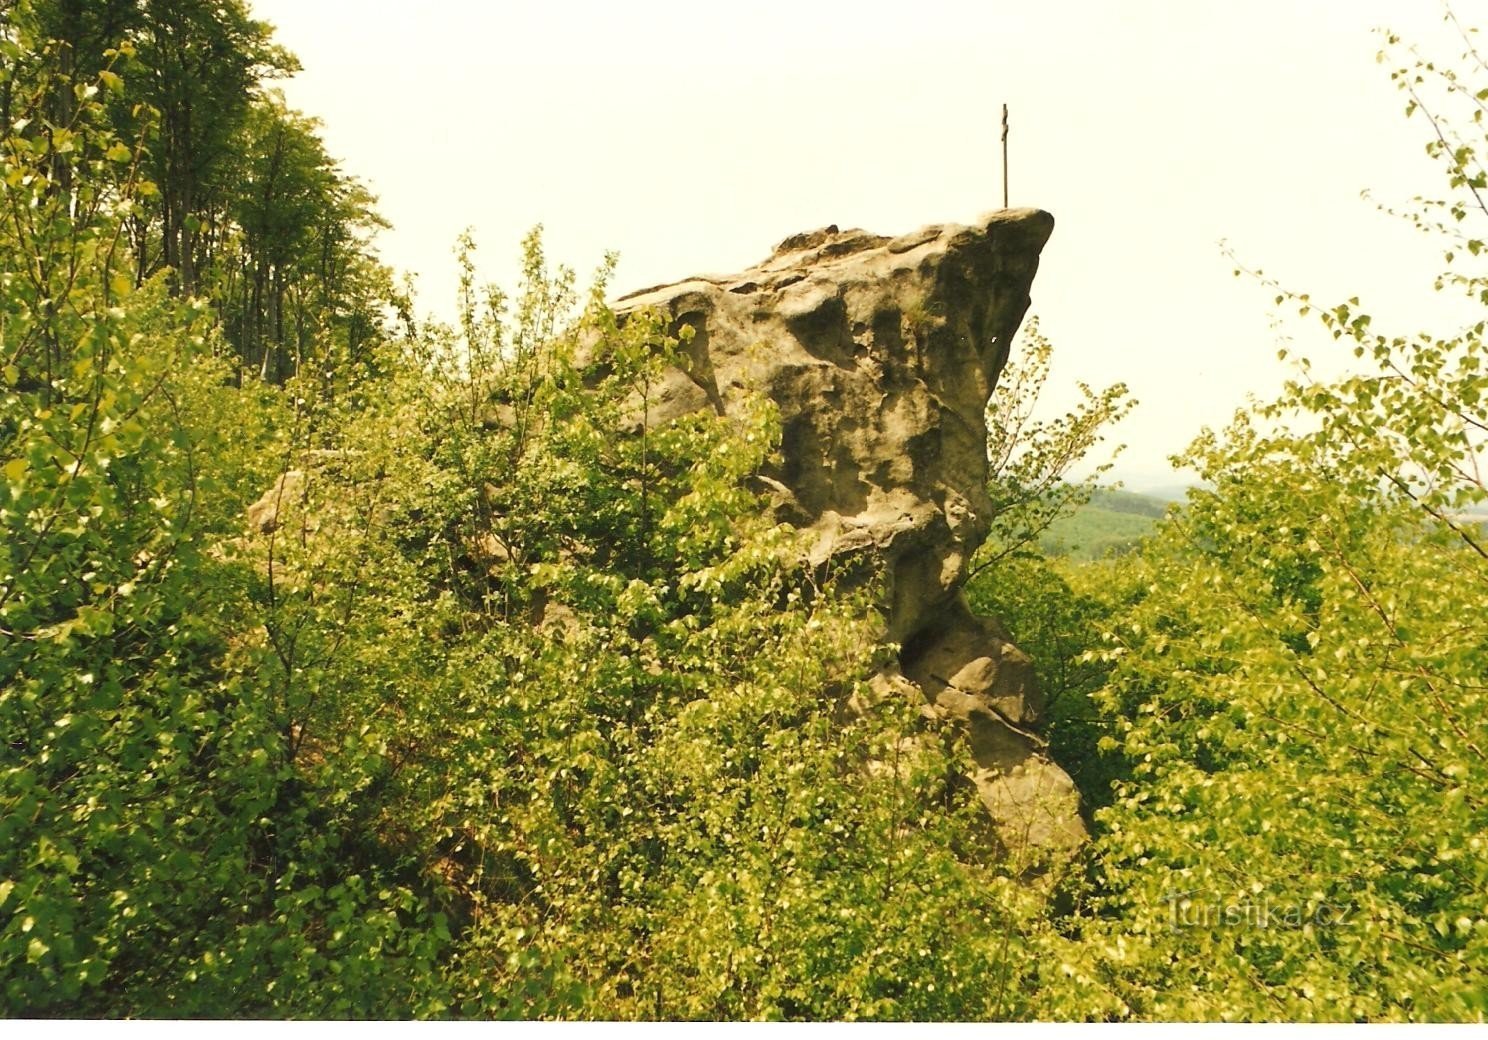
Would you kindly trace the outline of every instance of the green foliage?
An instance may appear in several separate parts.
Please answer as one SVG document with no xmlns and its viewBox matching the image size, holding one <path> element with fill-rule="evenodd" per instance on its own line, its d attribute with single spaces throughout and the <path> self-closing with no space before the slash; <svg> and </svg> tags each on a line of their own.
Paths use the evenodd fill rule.
<svg viewBox="0 0 1488 1040">
<path fill-rule="evenodd" d="M 1031 1018 L 1475 1020 L 1488 1012 L 1487 632 L 1483 625 L 1484 322 L 1447 335 L 1382 336 L 1356 299 L 1329 308 L 1277 289 L 1356 352 L 1361 373 L 1325 384 L 1303 369 L 1281 398 L 1198 440 L 1181 459 L 1209 483 L 1130 554 L 1083 564 L 1034 552 L 1096 488 L 1067 475 L 1131 406 L 1118 384 L 1053 423 L 1034 418 L 1051 350 L 1033 326 L 989 411 L 993 532 L 967 591 L 973 607 L 1006 618 L 1048 693 L 1051 749 L 1085 791 L 1097 838 L 1073 869 L 1036 878 L 994 855 L 956 736 L 866 682 L 885 656 L 872 580 L 808 566 L 797 532 L 772 520 L 755 487 L 780 446 L 780 418 L 763 398 L 717 414 L 653 421 L 658 386 L 693 331 L 603 307 L 605 267 L 581 311 L 573 273 L 549 269 L 537 231 L 524 244 L 524 279 L 511 297 L 477 282 L 473 240 L 462 238 L 457 326 L 413 323 L 391 342 L 380 317 L 389 279 L 368 253 L 373 201 L 325 153 L 316 126 L 261 90 L 290 60 L 241 4 L 18 1 L 0 29 L 0 966 L 0 1011 L 9 1016 L 950 1019 Z M 1487 302 L 1471 221 L 1486 216 L 1476 129 L 1484 96 L 1425 60 L 1396 75 L 1431 131 L 1457 201 L 1421 203 L 1418 222 L 1453 236 L 1441 285 Z M 1132 497 L 1100 491 L 1093 504 L 1148 526 L 1152 511 Z M 1469 113 L 1455 123 L 1429 94 L 1434 83 Z"/>
<path fill-rule="evenodd" d="M 272 42 L 268 25 L 251 19 L 243 2 L 104 0 L 89 3 L 17 0 L 0 17 L 0 43 L 7 53 L 0 79 L 0 124 L 36 149 L 33 160 L 44 160 L 54 202 L 66 213 L 74 198 L 85 207 L 125 202 L 114 225 L 118 279 L 138 286 L 163 272 L 174 295 L 207 297 L 227 334 L 216 349 L 235 356 L 240 384 L 247 373 L 281 384 L 305 366 L 346 391 L 365 367 L 381 332 L 386 304 L 400 302 L 387 272 L 375 259 L 367 239 L 381 224 L 366 188 L 340 171 L 324 149 L 315 122 L 287 109 L 266 82 L 298 67 L 293 57 Z M 105 145 L 86 168 L 75 162 L 92 140 Z M 75 125 L 80 102 L 95 110 L 88 123 Z M 88 126 L 103 128 L 93 139 L 85 132 Z"/>
<path fill-rule="evenodd" d="M 1088 527 L 1097 503 L 1148 509 L 1138 498 L 1097 484 L 1112 462 L 1098 463 L 1084 480 L 1068 479 L 1104 439 L 1106 430 L 1136 406 L 1122 383 L 1098 393 L 1079 383 L 1083 401 L 1076 409 L 1051 421 L 1036 417 L 1052 361 L 1052 345 L 1039 331 L 1036 319 L 1030 320 L 995 389 L 987 410 L 990 500 L 994 509 L 989 536 L 974 558 L 965 593 L 974 611 L 1007 624 L 1017 645 L 1032 657 L 1047 706 L 1047 726 L 1051 753 L 1095 804 L 1105 804 L 1112 766 L 1094 751 L 1100 728 L 1088 696 L 1099 687 L 1106 671 L 1080 659 L 1098 639 L 1100 623 L 1114 611 L 1120 583 L 1102 585 L 1045 556 L 1046 547 L 1063 533 Z M 1154 521 L 1142 516 L 1135 522 L 1144 532 Z M 1102 510 L 1125 521 L 1128 514 Z"/>
<path fill-rule="evenodd" d="M 1102 658 L 1115 668 L 1099 699 L 1117 728 L 1107 744 L 1135 765 L 1114 806 L 1101 816 L 1102 903 L 1118 923 L 1092 926 L 1099 950 L 1116 961 L 1117 990 L 1135 1014 L 1167 1018 L 1473 1018 L 1482 1012 L 1485 944 L 1483 806 L 1473 793 L 1482 778 L 1484 634 L 1461 606 L 1462 582 L 1480 580 L 1481 562 L 1452 532 L 1371 485 L 1369 468 L 1341 481 L 1338 453 L 1316 451 L 1311 438 L 1260 438 L 1241 424 L 1223 442 L 1200 443 L 1187 458 L 1215 481 L 1146 553 L 1151 585 L 1143 601 L 1120 617 Z"/>
<path fill-rule="evenodd" d="M 133 289 L 122 228 L 141 189 L 126 146 L 112 140 L 98 87 L 71 91 L 75 104 L 60 124 L 42 112 L 13 124 L 3 150 L 0 311 L 5 333 L 0 400 L 0 519 L 5 535 L 0 569 L 0 882 L 0 989 L 6 1014 L 399 1014 L 415 1007 L 401 975 L 428 973 L 434 933 L 406 927 L 421 918 L 409 890 L 382 882 L 381 856 L 356 856 L 347 818 L 325 811 L 363 780 L 354 758 L 309 779 L 292 768 L 293 732 L 265 687 L 265 655 L 254 651 L 250 585 L 242 567 L 227 560 L 221 538 L 240 529 L 244 490 L 262 481 L 279 416 L 273 398 L 227 389 L 202 306 L 171 299 L 158 279 Z M 43 77 L 32 85 L 34 98 L 54 98 L 57 84 Z"/>
<path fill-rule="evenodd" d="M 1280 399 L 1238 416 L 1226 432 L 1202 436 L 1177 462 L 1197 469 L 1213 488 L 1195 494 L 1130 564 L 1146 594 L 1113 618 L 1097 661 L 1112 670 L 1096 699 L 1114 729 L 1103 745 L 1131 764 L 1112 805 L 1100 813 L 1094 890 L 1079 932 L 1084 969 L 1135 1018 L 1478 1021 L 1488 1010 L 1487 808 L 1479 794 L 1488 778 L 1488 634 L 1477 606 L 1488 575 L 1480 529 L 1462 515 L 1484 503 L 1483 323 L 1449 335 L 1380 336 L 1357 299 L 1330 308 L 1280 290 L 1305 315 L 1315 313 L 1366 367 L 1335 382 L 1315 381 L 1305 360 Z M 1435 155 L 1463 200 L 1424 206 L 1420 220 L 1458 237 L 1472 215 L 1488 216 L 1477 202 L 1476 148 L 1449 146 L 1444 116 L 1431 110 Z M 1435 81 L 1479 123 L 1476 98 L 1450 73 L 1423 60 L 1399 76 L 1414 111 L 1427 115 L 1426 88 Z M 1477 292 L 1475 276 L 1460 274 L 1441 280 Z"/>
<path fill-rule="evenodd" d="M 1087 503 L 1098 485 L 1099 477 L 1111 468 L 1112 460 L 1101 462 L 1082 480 L 1069 480 L 1070 473 L 1104 440 L 1106 429 L 1126 416 L 1135 405 L 1124 384 L 1117 383 L 1098 393 L 1082 382 L 1077 385 L 1083 399 L 1075 409 L 1055 419 L 1038 418 L 1038 403 L 1045 387 L 1052 358 L 1052 344 L 1040 333 L 1037 318 L 1029 318 L 1015 350 L 999 379 L 986 412 L 989 467 L 988 490 L 992 506 L 992 531 L 978 555 L 976 570 L 997 565 L 1003 559 L 1033 551 L 1053 523 Z"/>
<path fill-rule="evenodd" d="M 1078 562 L 1067 558 L 1025 555 L 1005 561 L 996 569 L 995 580 L 979 580 L 968 587 L 968 601 L 978 614 L 998 618 L 1011 629 L 1019 648 L 1033 659 L 1036 678 L 1046 700 L 1045 730 L 1051 755 L 1075 781 L 1087 810 L 1105 806 L 1113 799 L 1113 781 L 1129 776 L 1129 764 L 1115 749 L 1101 744 L 1116 724 L 1091 698 L 1105 685 L 1112 666 L 1089 654 L 1099 644 L 1108 624 L 1142 598 L 1145 590 L 1141 568 L 1133 559 Z"/>
<path fill-rule="evenodd" d="M 323 146 L 316 122 L 286 108 L 281 99 L 271 95 L 246 111 L 234 141 L 230 174 L 235 188 L 205 231 L 212 245 L 201 287 L 219 303 L 225 330 L 235 345 L 239 366 L 277 384 L 304 369 L 319 370 L 321 379 L 345 382 L 356 366 L 368 364 L 380 332 L 382 303 L 394 297 L 388 275 L 372 258 L 368 237 L 386 224 L 374 213 L 375 200 L 362 185 L 341 173 Z"/>
<path fill-rule="evenodd" d="M 905 703 L 867 701 L 877 623 L 869 594 L 808 570 L 793 532 L 768 520 L 748 482 L 778 446 L 779 418 L 762 402 L 736 415 L 646 424 L 649 396 L 679 344 L 646 315 L 619 321 L 597 302 L 574 322 L 572 275 L 547 273 L 536 235 L 526 245 L 526 281 L 513 299 L 477 287 L 467 242 L 461 326 L 379 349 L 358 394 L 304 371 L 284 388 L 231 384 L 204 307 L 175 300 L 159 279 L 134 290 L 120 275 L 128 254 L 12 235 L 5 248 L 67 263 L 65 307 L 40 307 L 41 290 L 13 278 L 3 299 L 16 348 L 7 371 L 3 457 L 7 549 L 3 591 L 4 852 L 0 854 L 0 977 L 7 1013 L 135 1015 L 927 1018 L 1018 1015 L 1024 1005 L 1020 952 L 1031 903 L 999 865 L 981 861 L 982 809 L 951 768 L 954 755 Z M 114 243 L 119 226 L 101 209 L 95 240 Z M 22 186 L 45 201 L 51 184 L 36 174 Z"/>
</svg>

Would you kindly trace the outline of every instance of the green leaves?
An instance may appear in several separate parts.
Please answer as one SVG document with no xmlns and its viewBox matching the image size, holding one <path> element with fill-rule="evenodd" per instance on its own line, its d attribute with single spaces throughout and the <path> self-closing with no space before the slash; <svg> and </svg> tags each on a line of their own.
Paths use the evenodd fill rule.
<svg viewBox="0 0 1488 1040">
<path fill-rule="evenodd" d="M 1088 886 L 1076 886 L 1060 972 L 1043 997 L 1062 1014 L 1184 1020 L 1351 1020 L 1475 1021 L 1484 1014 L 1488 951 L 1482 891 L 1488 876 L 1488 804 L 1474 794 L 1488 779 L 1488 635 L 1478 605 L 1488 578 L 1481 520 L 1485 503 L 1484 322 L 1446 333 L 1381 334 L 1358 298 L 1329 306 L 1270 285 L 1303 318 L 1314 316 L 1360 363 L 1350 376 L 1323 382 L 1306 362 L 1278 400 L 1243 412 L 1226 430 L 1202 434 L 1177 461 L 1200 472 L 1205 482 L 1134 558 L 1073 570 L 1030 559 L 1003 564 L 1011 583 L 974 586 L 973 592 L 1004 612 L 1056 693 L 1095 710 L 1055 717 L 1056 750 L 1085 765 L 1078 774 L 1099 808 Z M 1466 98 L 1453 75 L 1423 61 L 1396 74 L 1414 113 L 1427 113 L 1453 196 L 1407 214 L 1422 228 L 1448 236 L 1446 286 L 1488 299 L 1468 262 L 1481 254 L 1480 143 L 1456 135 L 1449 106 Z"/>
<path fill-rule="evenodd" d="M 1103 441 L 1107 428 L 1123 419 L 1136 404 L 1124 384 L 1115 384 L 1098 393 L 1083 384 L 1078 385 L 1084 401 L 1074 410 L 1053 420 L 1036 418 L 1037 405 L 1049 371 L 1053 348 L 1039 331 L 1037 319 L 1029 319 L 987 406 L 988 491 L 992 507 L 992 532 L 979 552 L 973 571 L 999 566 L 1003 560 L 1029 552 L 1053 523 L 1088 501 L 1101 475 L 1109 470 L 1113 461 L 1101 462 L 1085 480 L 1070 482 L 1067 475 Z"/>
<path fill-rule="evenodd" d="M 0 771 L 0 1003 L 10 1015 L 274 1013 L 398 1014 L 439 1005 L 432 963 L 441 939 L 420 929 L 429 907 L 394 877 L 392 907 L 325 877 L 357 870 L 346 836 L 369 829 L 347 806 L 388 767 L 375 748 L 354 745 L 318 772 L 290 768 L 300 733 L 284 727 L 247 591 L 251 570 L 233 558 L 244 512 L 276 462 L 262 456 L 290 411 L 254 389 L 231 389 L 203 309 L 170 299 L 160 278 L 135 289 L 131 258 L 114 247 L 131 190 L 106 169 L 131 157 L 104 129 L 98 95 L 79 93 L 63 151 L 20 125 L 0 148 L 6 209 L 39 215 L 0 230 L 0 320 L 5 326 L 0 432 Z M 383 972 L 423 979 L 418 989 L 389 984 Z M 360 874 L 380 879 L 398 870 L 377 860 Z M 12 94 L 18 106 L 46 98 Z"/>
<path fill-rule="evenodd" d="M 1101 885 L 1094 904 L 1112 923 L 1092 917 L 1082 935 L 1099 947 L 1122 935 L 1141 937 L 1119 955 L 1103 954 L 1122 1000 L 1146 1017 L 1179 1018 L 1472 1020 L 1481 1014 L 1488 949 L 1477 926 L 1488 859 L 1478 836 L 1488 825 L 1488 807 L 1470 791 L 1485 782 L 1487 636 L 1475 603 L 1488 578 L 1479 524 L 1465 514 L 1488 500 L 1477 462 L 1484 448 L 1482 324 L 1446 337 L 1377 335 L 1357 298 L 1328 308 L 1284 292 L 1303 317 L 1311 313 L 1367 367 L 1335 382 L 1299 379 L 1278 400 L 1241 415 L 1221 434 L 1205 434 L 1179 458 L 1209 482 L 1143 552 L 1145 596 L 1115 613 L 1098 656 L 1112 671 L 1096 697 L 1110 731 L 1102 744 L 1131 762 L 1130 778 L 1118 781 L 1113 804 L 1098 815 Z M 1456 167 L 1472 158 L 1460 150 L 1440 154 Z"/>
</svg>

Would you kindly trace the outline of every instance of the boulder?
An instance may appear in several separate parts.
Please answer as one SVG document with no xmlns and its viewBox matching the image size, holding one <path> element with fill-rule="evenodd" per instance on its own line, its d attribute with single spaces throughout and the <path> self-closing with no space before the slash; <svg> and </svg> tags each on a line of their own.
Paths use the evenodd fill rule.
<svg viewBox="0 0 1488 1040">
<path fill-rule="evenodd" d="M 307 491 L 307 477 L 305 471 L 298 469 L 290 469 L 281 474 L 273 486 L 247 509 L 247 518 L 250 531 L 256 534 L 267 535 L 276 531 L 281 526 L 281 513 L 303 504 Z"/>
</svg>

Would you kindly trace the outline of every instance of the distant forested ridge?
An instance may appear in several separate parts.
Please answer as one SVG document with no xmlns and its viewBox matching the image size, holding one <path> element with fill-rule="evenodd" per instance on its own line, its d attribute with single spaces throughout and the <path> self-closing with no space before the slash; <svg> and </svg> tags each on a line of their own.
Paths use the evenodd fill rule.
<svg viewBox="0 0 1488 1040">
<path fill-rule="evenodd" d="M 1028 775 L 967 776 L 967 735 L 882 681 L 905 650 L 883 642 L 891 584 L 867 556 L 839 564 L 780 516 L 782 451 L 809 442 L 763 394 L 646 424 L 658 388 L 688 381 L 706 399 L 694 325 L 606 306 L 607 265 L 587 288 L 527 237 L 520 283 L 504 291 L 481 281 L 473 236 L 460 239 L 455 321 L 423 320 L 374 252 L 375 200 L 329 156 L 313 119 L 288 109 L 272 86 L 296 64 L 241 0 L 0 0 L 0 1015 L 10 1018 L 394 1018 L 1211 1021 L 1483 1021 L 1488 1003 L 1488 546 L 1483 536 L 1488 317 L 1461 328 L 1381 329 L 1360 299 L 1325 302 L 1250 274 L 1296 321 L 1320 321 L 1355 370 L 1329 382 L 1302 363 L 1279 396 L 1202 435 L 1177 457 L 1202 483 L 1166 512 L 1148 500 L 1069 479 L 1133 405 L 1124 386 L 1081 388 L 1076 408 L 1052 419 L 1037 406 L 1053 346 L 1026 322 L 987 409 L 986 515 L 960 516 L 987 539 L 957 564 L 954 604 L 1002 618 L 991 656 L 939 681 L 949 702 L 973 679 L 1005 666 L 1046 706 L 1046 728 L 1003 717 L 988 732 L 1057 763 L 1077 787 L 1090 840 L 1057 856 L 997 840 L 977 787 Z M 1460 60 L 1434 61 L 1386 34 L 1381 57 L 1443 178 L 1407 209 L 1443 245 L 1438 287 L 1488 308 L 1483 59 L 1465 30 Z M 946 316 L 904 300 L 880 338 L 916 344 Z M 815 318 L 846 321 L 831 299 L 815 299 Z"/>
<path fill-rule="evenodd" d="M 1066 555 L 1085 560 L 1098 559 L 1110 553 L 1120 553 L 1132 550 L 1143 538 L 1152 533 L 1171 503 L 1158 497 L 1107 487 L 1094 489 L 1088 501 L 1055 520 L 1039 539 L 1040 550 L 1051 555 Z"/>
</svg>

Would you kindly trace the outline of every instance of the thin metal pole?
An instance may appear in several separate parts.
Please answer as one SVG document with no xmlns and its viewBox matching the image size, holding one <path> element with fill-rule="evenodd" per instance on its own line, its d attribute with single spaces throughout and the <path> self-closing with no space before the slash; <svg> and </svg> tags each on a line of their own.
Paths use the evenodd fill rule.
<svg viewBox="0 0 1488 1040">
<path fill-rule="evenodd" d="M 1003 166 L 1003 209 L 1009 208 L 1008 181 L 1008 138 L 1009 130 L 1008 107 L 1005 102 L 1002 106 L 1002 123 L 1001 127 L 1002 133 L 1001 137 Z"/>
</svg>

